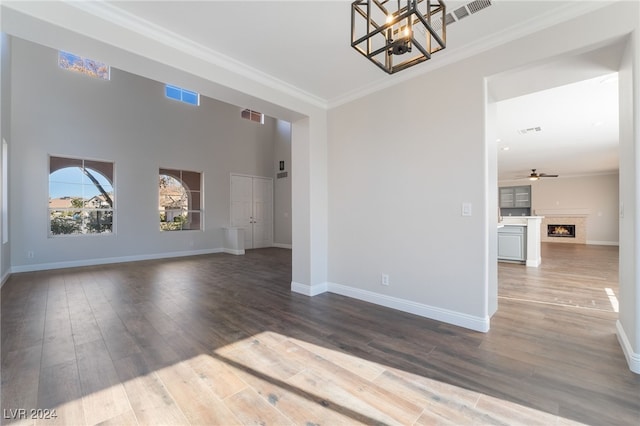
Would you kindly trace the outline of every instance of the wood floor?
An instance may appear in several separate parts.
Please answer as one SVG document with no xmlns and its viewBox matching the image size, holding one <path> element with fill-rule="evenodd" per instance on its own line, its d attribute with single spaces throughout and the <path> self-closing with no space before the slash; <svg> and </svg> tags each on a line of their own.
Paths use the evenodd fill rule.
<svg viewBox="0 0 640 426">
<path fill-rule="evenodd" d="M 617 295 L 617 247 L 544 245 L 541 269 L 501 263 L 499 311 L 492 319 L 490 333 L 475 332 L 328 293 L 311 298 L 290 292 L 291 252 L 283 249 L 249 250 L 244 257 L 224 254 L 12 275 L 1 291 L 2 424 L 126 425 L 239 424 L 307 425 L 376 424 L 426 425 L 441 424 L 551 424 L 640 425 L 640 376 L 629 372 L 615 334 L 615 317 L 606 287 Z"/>
</svg>

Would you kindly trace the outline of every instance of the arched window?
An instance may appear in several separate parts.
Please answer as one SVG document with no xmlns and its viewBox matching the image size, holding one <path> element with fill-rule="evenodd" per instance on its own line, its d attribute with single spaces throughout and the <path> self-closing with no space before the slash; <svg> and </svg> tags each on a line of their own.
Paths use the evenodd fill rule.
<svg viewBox="0 0 640 426">
<path fill-rule="evenodd" d="M 111 234 L 113 230 L 115 199 L 113 183 L 113 163 L 108 162 L 58 157 L 50 156 L 49 191 L 49 216 L 50 222 L 49 235 Z"/>
<path fill-rule="evenodd" d="M 193 230 L 201 230 L 201 173 L 195 172 L 161 168 L 159 171 L 159 205 L 160 231 Z"/>
</svg>

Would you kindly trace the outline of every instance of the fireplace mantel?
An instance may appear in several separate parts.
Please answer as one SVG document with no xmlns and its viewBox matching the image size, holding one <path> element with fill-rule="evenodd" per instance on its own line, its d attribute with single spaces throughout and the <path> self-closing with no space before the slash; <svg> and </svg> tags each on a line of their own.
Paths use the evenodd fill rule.
<svg viewBox="0 0 640 426">
<path fill-rule="evenodd" d="M 552 213 L 545 215 L 541 225 L 541 241 L 544 242 L 563 243 L 578 244 L 586 244 L 587 239 L 586 230 L 587 230 L 586 225 L 588 214 L 583 214 L 575 213 L 571 214 L 567 213 L 563 214 Z M 575 225 L 575 238 L 565 238 L 551 237 L 547 236 L 547 225 Z"/>
<path fill-rule="evenodd" d="M 577 208 L 575 209 L 536 209 L 534 214 L 547 217 L 586 217 L 590 215 L 590 209 L 582 208 Z"/>
</svg>

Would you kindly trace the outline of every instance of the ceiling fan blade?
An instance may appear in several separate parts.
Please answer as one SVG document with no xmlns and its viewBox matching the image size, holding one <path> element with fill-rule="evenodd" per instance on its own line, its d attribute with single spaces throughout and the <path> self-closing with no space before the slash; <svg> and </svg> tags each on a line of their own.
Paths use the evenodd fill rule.
<svg viewBox="0 0 640 426">
<path fill-rule="evenodd" d="M 539 176 L 537 177 L 559 177 L 559 175 L 555 174 L 549 174 L 541 173 L 537 175 Z"/>
</svg>

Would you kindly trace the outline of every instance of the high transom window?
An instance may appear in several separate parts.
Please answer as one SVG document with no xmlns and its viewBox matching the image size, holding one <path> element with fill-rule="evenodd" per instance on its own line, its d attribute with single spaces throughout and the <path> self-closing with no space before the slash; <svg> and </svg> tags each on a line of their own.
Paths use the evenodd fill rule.
<svg viewBox="0 0 640 426">
<path fill-rule="evenodd" d="M 259 112 L 248 109 L 244 109 L 241 113 L 241 117 L 248 120 L 262 124 L 264 124 L 264 114 L 263 114 Z"/>
<path fill-rule="evenodd" d="M 192 91 L 187 90 L 183 88 L 167 84 L 165 87 L 165 97 L 176 100 L 192 105 L 199 106 L 200 101 L 200 97 L 199 93 Z"/>
<path fill-rule="evenodd" d="M 96 61 L 92 59 L 83 57 L 68 52 L 60 51 L 58 53 L 58 64 L 60 68 L 76 72 L 104 80 L 110 80 L 110 67 L 104 63 Z"/>
</svg>

